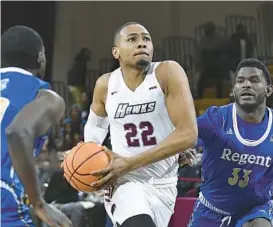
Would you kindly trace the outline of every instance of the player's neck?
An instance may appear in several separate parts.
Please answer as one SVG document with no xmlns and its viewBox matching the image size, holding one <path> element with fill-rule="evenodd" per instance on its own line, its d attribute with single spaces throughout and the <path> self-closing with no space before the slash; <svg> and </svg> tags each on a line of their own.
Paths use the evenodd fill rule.
<svg viewBox="0 0 273 227">
<path fill-rule="evenodd" d="M 38 71 L 39 70 L 34 69 L 30 69 L 23 67 L 15 65 L 6 64 L 2 64 L 1 67 L 2 68 L 9 68 L 7 67 L 13 68 L 17 68 L 22 69 L 26 71 L 32 73 L 30 74 L 36 75 Z"/>
<path fill-rule="evenodd" d="M 236 103 L 235 106 L 236 104 L 237 113 L 240 118 L 247 122 L 254 123 L 258 123 L 262 122 L 263 119 L 266 111 L 266 106 L 263 104 L 260 105 L 251 111 L 245 111 L 241 106 Z"/>
<path fill-rule="evenodd" d="M 134 91 L 144 80 L 147 72 L 147 69 L 138 69 L 134 68 L 124 67 L 121 66 L 121 70 L 123 78 L 123 79 L 125 83 L 130 89 Z"/>
</svg>

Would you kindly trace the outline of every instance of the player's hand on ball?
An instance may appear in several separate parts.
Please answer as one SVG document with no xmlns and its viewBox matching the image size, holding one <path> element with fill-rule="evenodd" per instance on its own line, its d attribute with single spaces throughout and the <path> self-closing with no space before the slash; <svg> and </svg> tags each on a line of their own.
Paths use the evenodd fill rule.
<svg viewBox="0 0 273 227">
<path fill-rule="evenodd" d="M 72 227 L 72 222 L 67 218 L 65 214 L 64 214 L 52 205 L 51 205 L 44 203 L 43 205 L 35 208 L 34 206 L 34 210 L 37 216 L 44 222 L 51 227 Z"/>
<path fill-rule="evenodd" d="M 179 159 L 179 164 L 182 165 L 182 166 L 187 164 L 192 167 L 196 162 L 196 150 L 194 149 L 189 149 L 185 151 L 181 153 L 180 152 Z"/>
<path fill-rule="evenodd" d="M 91 186 L 98 189 L 98 190 L 107 187 L 105 186 L 113 185 L 119 177 L 121 177 L 131 171 L 131 165 L 128 159 L 117 154 L 108 149 L 107 147 L 103 146 L 103 150 L 107 152 L 111 157 L 111 161 L 109 165 L 105 168 L 101 170 L 91 172 L 90 174 L 94 176 L 102 176 L 99 180 L 91 184 Z"/>
</svg>

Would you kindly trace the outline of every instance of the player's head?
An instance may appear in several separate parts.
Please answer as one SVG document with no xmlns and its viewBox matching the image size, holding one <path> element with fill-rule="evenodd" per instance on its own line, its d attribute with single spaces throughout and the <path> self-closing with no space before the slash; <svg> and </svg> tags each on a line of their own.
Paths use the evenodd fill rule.
<svg viewBox="0 0 273 227">
<path fill-rule="evenodd" d="M 141 69 L 145 68 L 149 65 L 152 60 L 153 54 L 153 44 L 151 38 L 151 36 L 145 27 L 139 23 L 135 22 L 128 22 L 120 27 L 116 32 L 114 38 L 114 46 L 112 49 L 112 53 L 115 59 L 119 60 L 121 66 L 124 65 Z"/>
<path fill-rule="evenodd" d="M 34 73 L 44 74 L 46 63 L 45 53 L 44 46 L 42 39 L 38 33 L 34 30 L 30 28 L 23 26 L 13 26 L 3 33 L 1 39 L 1 55 L 2 67 L 18 67 L 27 70 L 31 71 Z"/>
<path fill-rule="evenodd" d="M 236 82 L 234 86 L 234 90 L 233 90 L 235 97 L 235 102 L 247 110 L 252 111 L 257 107 L 261 105 L 266 103 L 266 99 L 272 94 L 272 83 L 269 72 L 265 65 L 260 61 L 256 59 L 250 58 L 251 59 L 246 59 L 240 62 L 237 68 L 236 73 Z"/>
</svg>

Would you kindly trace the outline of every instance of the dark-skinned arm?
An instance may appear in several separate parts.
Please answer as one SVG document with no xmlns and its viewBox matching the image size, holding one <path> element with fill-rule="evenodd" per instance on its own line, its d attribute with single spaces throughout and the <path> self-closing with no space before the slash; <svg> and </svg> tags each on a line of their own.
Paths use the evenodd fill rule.
<svg viewBox="0 0 273 227">
<path fill-rule="evenodd" d="M 165 94 L 165 101 L 171 121 L 175 127 L 175 130 L 164 140 L 159 144 L 153 148 L 139 154 L 128 159 L 131 164 L 133 170 L 137 169 L 139 168 L 170 157 L 195 146 L 198 134 L 196 118 L 195 108 L 187 77 L 183 69 L 178 63 L 171 61 L 166 61 L 159 65 L 156 70 L 157 77 Z"/>
<path fill-rule="evenodd" d="M 54 92 L 47 90 L 40 90 L 36 99 L 28 104 L 20 111 L 6 130 L 6 132 L 9 148 L 9 152 L 12 162 L 12 164 L 22 183 L 33 207 L 38 207 L 43 205 L 44 201 L 42 197 L 38 179 L 37 178 L 33 156 L 34 144 L 35 138 L 46 134 L 52 125 L 59 122 L 63 115 L 65 108 L 65 104 L 62 98 Z"/>
<path fill-rule="evenodd" d="M 108 148 L 104 147 L 105 151 L 109 152 L 112 158 L 110 163 L 105 169 L 94 171 L 90 175 L 99 176 L 104 176 L 90 185 L 96 188 L 100 189 L 108 185 L 114 184 L 118 178 L 132 171 L 170 157 L 195 146 L 197 139 L 198 132 L 197 128 L 196 115 L 192 96 L 191 94 L 187 77 L 181 66 L 177 62 L 168 61 L 160 64 L 156 69 L 157 78 L 165 95 L 165 102 L 171 120 L 175 128 L 171 134 L 158 145 L 139 154 L 131 157 L 123 157 L 112 152 Z"/>
</svg>

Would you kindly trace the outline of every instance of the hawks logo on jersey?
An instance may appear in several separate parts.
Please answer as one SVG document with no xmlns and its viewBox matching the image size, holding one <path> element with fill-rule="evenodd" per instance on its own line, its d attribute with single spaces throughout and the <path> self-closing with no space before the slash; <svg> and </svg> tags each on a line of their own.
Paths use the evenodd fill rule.
<svg viewBox="0 0 273 227">
<path fill-rule="evenodd" d="M 129 105 L 129 103 L 121 103 L 119 104 L 115 113 L 115 119 L 122 118 L 123 118 L 128 115 L 139 114 L 149 113 L 154 111 L 155 110 L 156 102 L 148 102 L 150 103 L 145 103 L 133 105 Z"/>
</svg>

